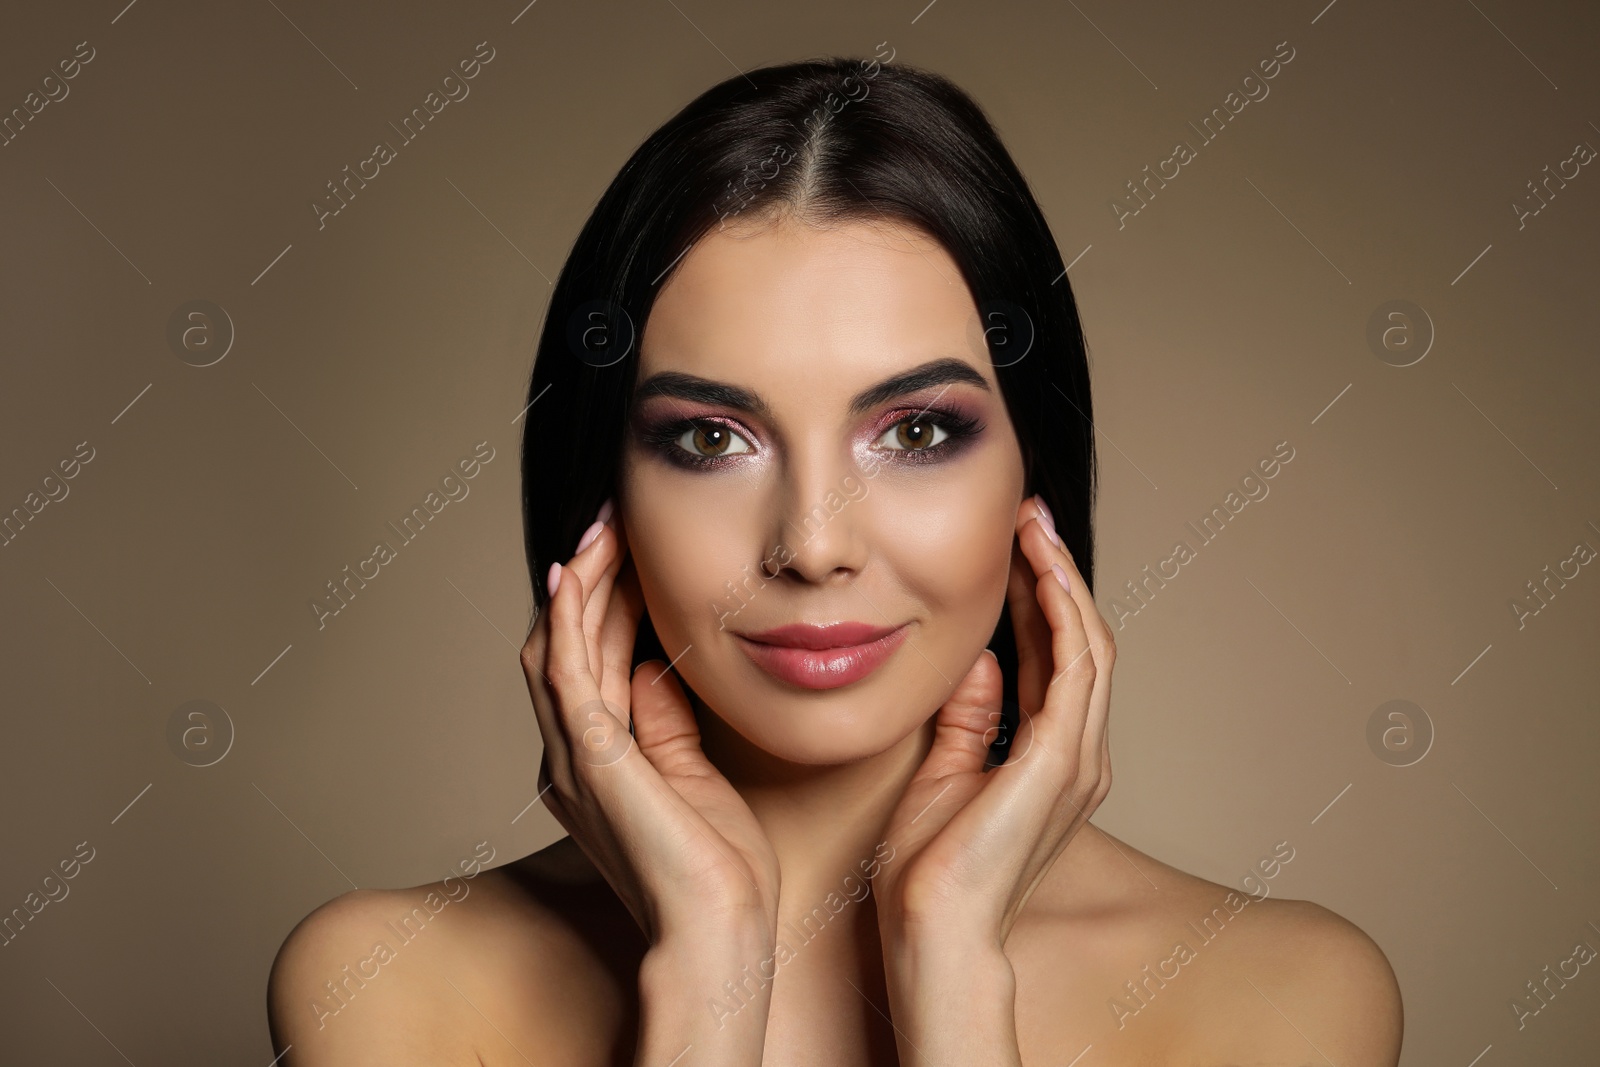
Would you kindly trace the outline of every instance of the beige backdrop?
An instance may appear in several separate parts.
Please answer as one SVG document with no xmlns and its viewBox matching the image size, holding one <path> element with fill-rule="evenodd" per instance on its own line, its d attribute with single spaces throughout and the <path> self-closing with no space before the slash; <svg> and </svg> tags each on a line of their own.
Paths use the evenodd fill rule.
<svg viewBox="0 0 1600 1067">
<path fill-rule="evenodd" d="M 1368 930 L 1393 960 L 1406 999 L 1405 1065 L 1589 1064 L 1600 1041 L 1600 977 L 1588 966 L 1520 1029 L 1511 1002 L 1583 941 L 1600 948 L 1596 707 L 1600 521 L 1595 334 L 1600 171 L 1594 5 L 1486 0 L 1123 5 L 1109 3 L 737 4 L 722 0 L 364 5 L 112 1 L 13 9 L 0 42 L 0 109 L 22 108 L 0 149 L 4 257 L 1 509 L 24 508 L 0 550 L 5 636 L 0 913 L 24 904 L 64 862 L 75 877 L 0 949 L 0 1059 L 15 1063 L 268 1064 L 263 992 L 274 950 L 300 916 L 343 890 L 434 881 L 486 839 L 500 864 L 552 841 L 559 829 L 533 798 L 539 739 L 516 656 L 531 606 L 520 532 L 517 443 L 532 346 L 553 278 L 586 212 L 638 141 L 695 94 L 739 69 L 830 53 L 894 56 L 950 75 L 986 106 L 1036 191 L 1070 267 L 1091 344 L 1102 463 L 1099 604 L 1122 623 L 1113 734 L 1116 786 L 1097 821 L 1160 858 L 1234 886 L 1281 841 L 1296 851 L 1271 890 L 1327 904 Z M 492 459 L 420 537 L 320 630 L 309 604 L 481 441 Z M 1125 589 L 1283 442 L 1294 458 L 1142 606 Z M 410 144 L 390 129 L 474 51 L 492 58 Z M 398 152 L 345 208 L 320 220 L 314 204 L 381 139 Z M 1276 52 L 1292 56 L 1269 82 L 1244 80 Z M 1194 158 L 1164 165 L 1182 139 Z"/>
</svg>

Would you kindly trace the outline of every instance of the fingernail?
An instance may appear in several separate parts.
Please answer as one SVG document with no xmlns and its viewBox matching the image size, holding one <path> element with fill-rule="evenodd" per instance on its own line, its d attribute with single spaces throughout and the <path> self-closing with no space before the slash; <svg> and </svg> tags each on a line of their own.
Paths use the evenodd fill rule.
<svg viewBox="0 0 1600 1067">
<path fill-rule="evenodd" d="M 1053 516 L 1041 496 L 1036 495 L 1035 502 L 1039 513 L 1041 524 L 1049 540 L 1059 547 L 1062 543 L 1053 523 Z"/>
<path fill-rule="evenodd" d="M 547 592 L 549 596 L 553 597 L 556 593 L 561 581 L 562 573 L 562 569 L 559 562 L 553 562 L 547 576 Z"/>
<path fill-rule="evenodd" d="M 614 509 L 614 498 L 608 497 L 601 506 L 597 513 L 596 521 L 602 523 L 606 523 L 613 513 Z"/>
<path fill-rule="evenodd" d="M 1058 564 L 1052 563 L 1052 570 L 1065 591 L 1066 589 L 1069 593 L 1071 588 L 1068 579 L 1067 575 L 1063 568 Z"/>
<path fill-rule="evenodd" d="M 604 520 L 596 520 L 586 530 L 578 543 L 575 555 L 581 553 L 599 534 L 604 527 Z"/>
</svg>

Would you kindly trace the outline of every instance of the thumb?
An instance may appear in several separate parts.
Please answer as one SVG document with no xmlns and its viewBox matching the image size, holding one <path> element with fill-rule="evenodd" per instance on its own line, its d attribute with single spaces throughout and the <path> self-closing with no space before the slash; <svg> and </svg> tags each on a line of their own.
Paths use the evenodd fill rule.
<svg viewBox="0 0 1600 1067">
<path fill-rule="evenodd" d="M 689 702 L 675 674 L 666 663 L 653 659 L 641 663 L 634 672 L 631 683 L 631 705 L 635 739 L 642 753 L 663 776 L 693 773 L 707 762 L 700 746 L 700 732 Z"/>
<path fill-rule="evenodd" d="M 985 648 L 938 712 L 933 744 L 917 776 L 939 778 L 954 774 L 982 772 L 990 745 L 1000 724 L 1000 712 L 1003 690 L 1003 675 L 997 658 L 991 650 Z"/>
</svg>

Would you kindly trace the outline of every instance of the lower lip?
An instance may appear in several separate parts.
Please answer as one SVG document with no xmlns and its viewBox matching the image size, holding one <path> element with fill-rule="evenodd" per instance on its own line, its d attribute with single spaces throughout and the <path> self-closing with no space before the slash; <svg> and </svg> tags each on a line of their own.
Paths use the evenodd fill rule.
<svg viewBox="0 0 1600 1067">
<path fill-rule="evenodd" d="M 845 686 L 867 677 L 890 657 L 904 639 L 907 627 L 903 625 L 878 640 L 860 645 L 815 650 L 765 644 L 736 635 L 741 646 L 754 663 L 779 680 L 801 687 L 820 690 Z"/>
</svg>

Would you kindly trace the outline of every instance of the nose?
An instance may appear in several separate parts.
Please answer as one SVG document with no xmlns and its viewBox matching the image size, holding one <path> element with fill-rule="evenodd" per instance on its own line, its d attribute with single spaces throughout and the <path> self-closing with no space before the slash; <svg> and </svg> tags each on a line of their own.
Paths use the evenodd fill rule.
<svg viewBox="0 0 1600 1067">
<path fill-rule="evenodd" d="M 868 547 L 864 534 L 868 527 L 865 509 L 867 480 L 852 456 L 820 446 L 790 459 L 778 496 L 782 503 L 776 510 L 773 543 L 783 547 L 775 560 L 788 560 L 782 569 L 802 581 L 816 584 L 850 580 L 857 576 L 866 562 Z"/>
</svg>

